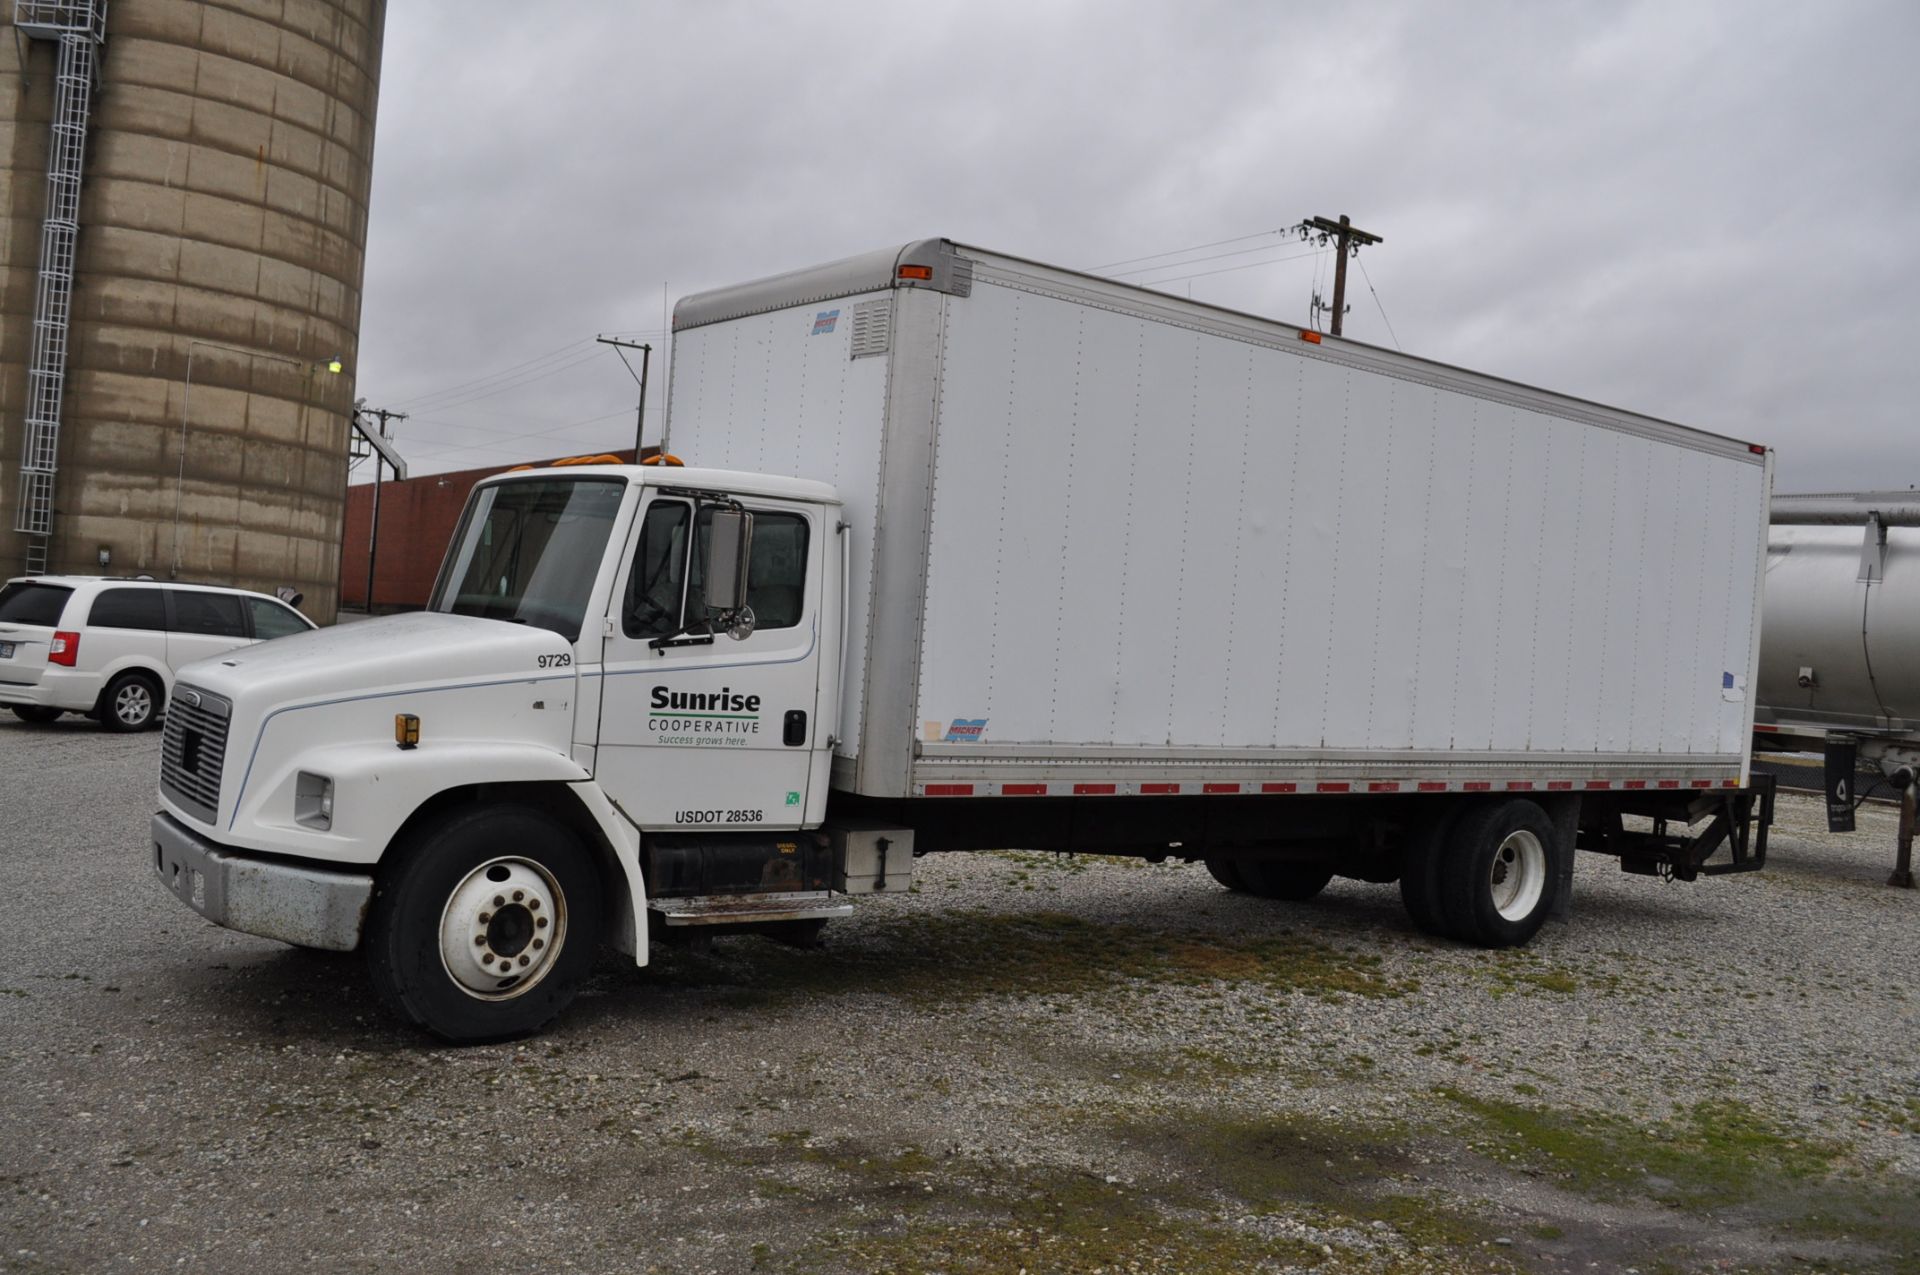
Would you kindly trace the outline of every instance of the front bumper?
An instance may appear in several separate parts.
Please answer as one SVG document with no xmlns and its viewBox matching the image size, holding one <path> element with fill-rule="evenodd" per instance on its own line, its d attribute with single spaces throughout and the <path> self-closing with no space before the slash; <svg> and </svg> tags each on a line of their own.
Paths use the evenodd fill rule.
<svg viewBox="0 0 1920 1275">
<path fill-rule="evenodd" d="M 357 947 L 375 886 L 371 875 L 318 869 L 222 847 L 201 838 L 168 813 L 155 813 L 151 825 L 156 876 L 179 900 L 216 925 L 305 947 L 349 952 Z"/>
</svg>

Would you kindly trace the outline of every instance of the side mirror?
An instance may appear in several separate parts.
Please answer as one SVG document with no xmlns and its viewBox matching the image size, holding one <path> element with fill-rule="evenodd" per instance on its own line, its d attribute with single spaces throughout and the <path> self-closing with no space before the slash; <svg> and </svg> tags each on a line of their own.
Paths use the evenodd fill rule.
<svg viewBox="0 0 1920 1275">
<path fill-rule="evenodd" d="M 720 509 L 711 514 L 708 560 L 703 589 L 703 598 L 707 612 L 716 616 L 741 610 L 746 605 L 753 516 L 745 511 Z"/>
</svg>

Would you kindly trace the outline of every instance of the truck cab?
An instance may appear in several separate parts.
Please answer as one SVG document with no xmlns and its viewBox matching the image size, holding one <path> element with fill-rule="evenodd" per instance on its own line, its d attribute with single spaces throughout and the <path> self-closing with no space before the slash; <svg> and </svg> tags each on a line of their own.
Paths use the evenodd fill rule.
<svg viewBox="0 0 1920 1275">
<path fill-rule="evenodd" d="M 366 951 L 377 989 L 405 1018 L 455 1040 L 495 1039 L 536 1029 L 567 1004 L 603 935 L 646 964 L 649 920 L 684 926 L 804 927 L 845 912 L 820 826 L 824 816 L 842 665 L 845 525 L 832 487 L 798 479 L 670 466 L 586 466 L 513 472 L 482 483 L 469 498 L 426 611 L 350 624 L 201 662 L 182 671 L 163 746 L 159 811 L 152 822 L 156 873 L 187 905 L 226 927 L 317 948 Z"/>
</svg>

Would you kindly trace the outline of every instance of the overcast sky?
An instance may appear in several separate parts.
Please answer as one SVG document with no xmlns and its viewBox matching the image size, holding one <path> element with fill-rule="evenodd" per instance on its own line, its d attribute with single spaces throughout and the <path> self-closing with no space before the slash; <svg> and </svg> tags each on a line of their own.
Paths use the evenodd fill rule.
<svg viewBox="0 0 1920 1275">
<path fill-rule="evenodd" d="M 1920 253 L 1914 233 L 1920 184 L 1920 3 L 1557 4 L 997 3 L 640 4 L 405 0 L 388 9 L 357 389 L 371 404 L 411 411 L 396 437 L 423 474 L 631 444 L 636 387 L 598 332 L 655 342 L 646 438 L 659 438 L 663 305 L 686 293 L 933 235 L 1083 269 L 1230 239 L 1129 279 L 1300 324 L 1316 285 L 1331 293 L 1330 261 L 1282 230 L 1309 216 L 1342 214 L 1384 238 L 1349 276 L 1348 336 L 1776 446 L 1780 491 L 1920 484 L 1912 443 L 1920 378 Z"/>
</svg>

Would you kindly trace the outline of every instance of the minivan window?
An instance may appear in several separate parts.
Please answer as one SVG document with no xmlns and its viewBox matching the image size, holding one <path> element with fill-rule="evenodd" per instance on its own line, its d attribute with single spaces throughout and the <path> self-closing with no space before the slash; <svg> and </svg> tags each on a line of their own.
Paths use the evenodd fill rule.
<svg viewBox="0 0 1920 1275">
<path fill-rule="evenodd" d="M 0 588 L 0 621 L 39 626 L 57 626 L 72 588 L 29 581 L 13 581 Z"/>
<path fill-rule="evenodd" d="M 254 636 L 262 641 L 307 632 L 309 627 L 298 615 L 280 604 L 263 599 L 248 599 L 247 604 L 251 612 Z"/>
<path fill-rule="evenodd" d="M 182 590 L 168 590 L 172 605 L 172 631 L 184 634 L 244 638 L 248 636 L 239 599 L 231 595 Z"/>
<path fill-rule="evenodd" d="M 160 631 L 166 628 L 163 598 L 158 588 L 111 588 L 103 591 L 95 598 L 87 623 L 92 627 Z"/>
</svg>

